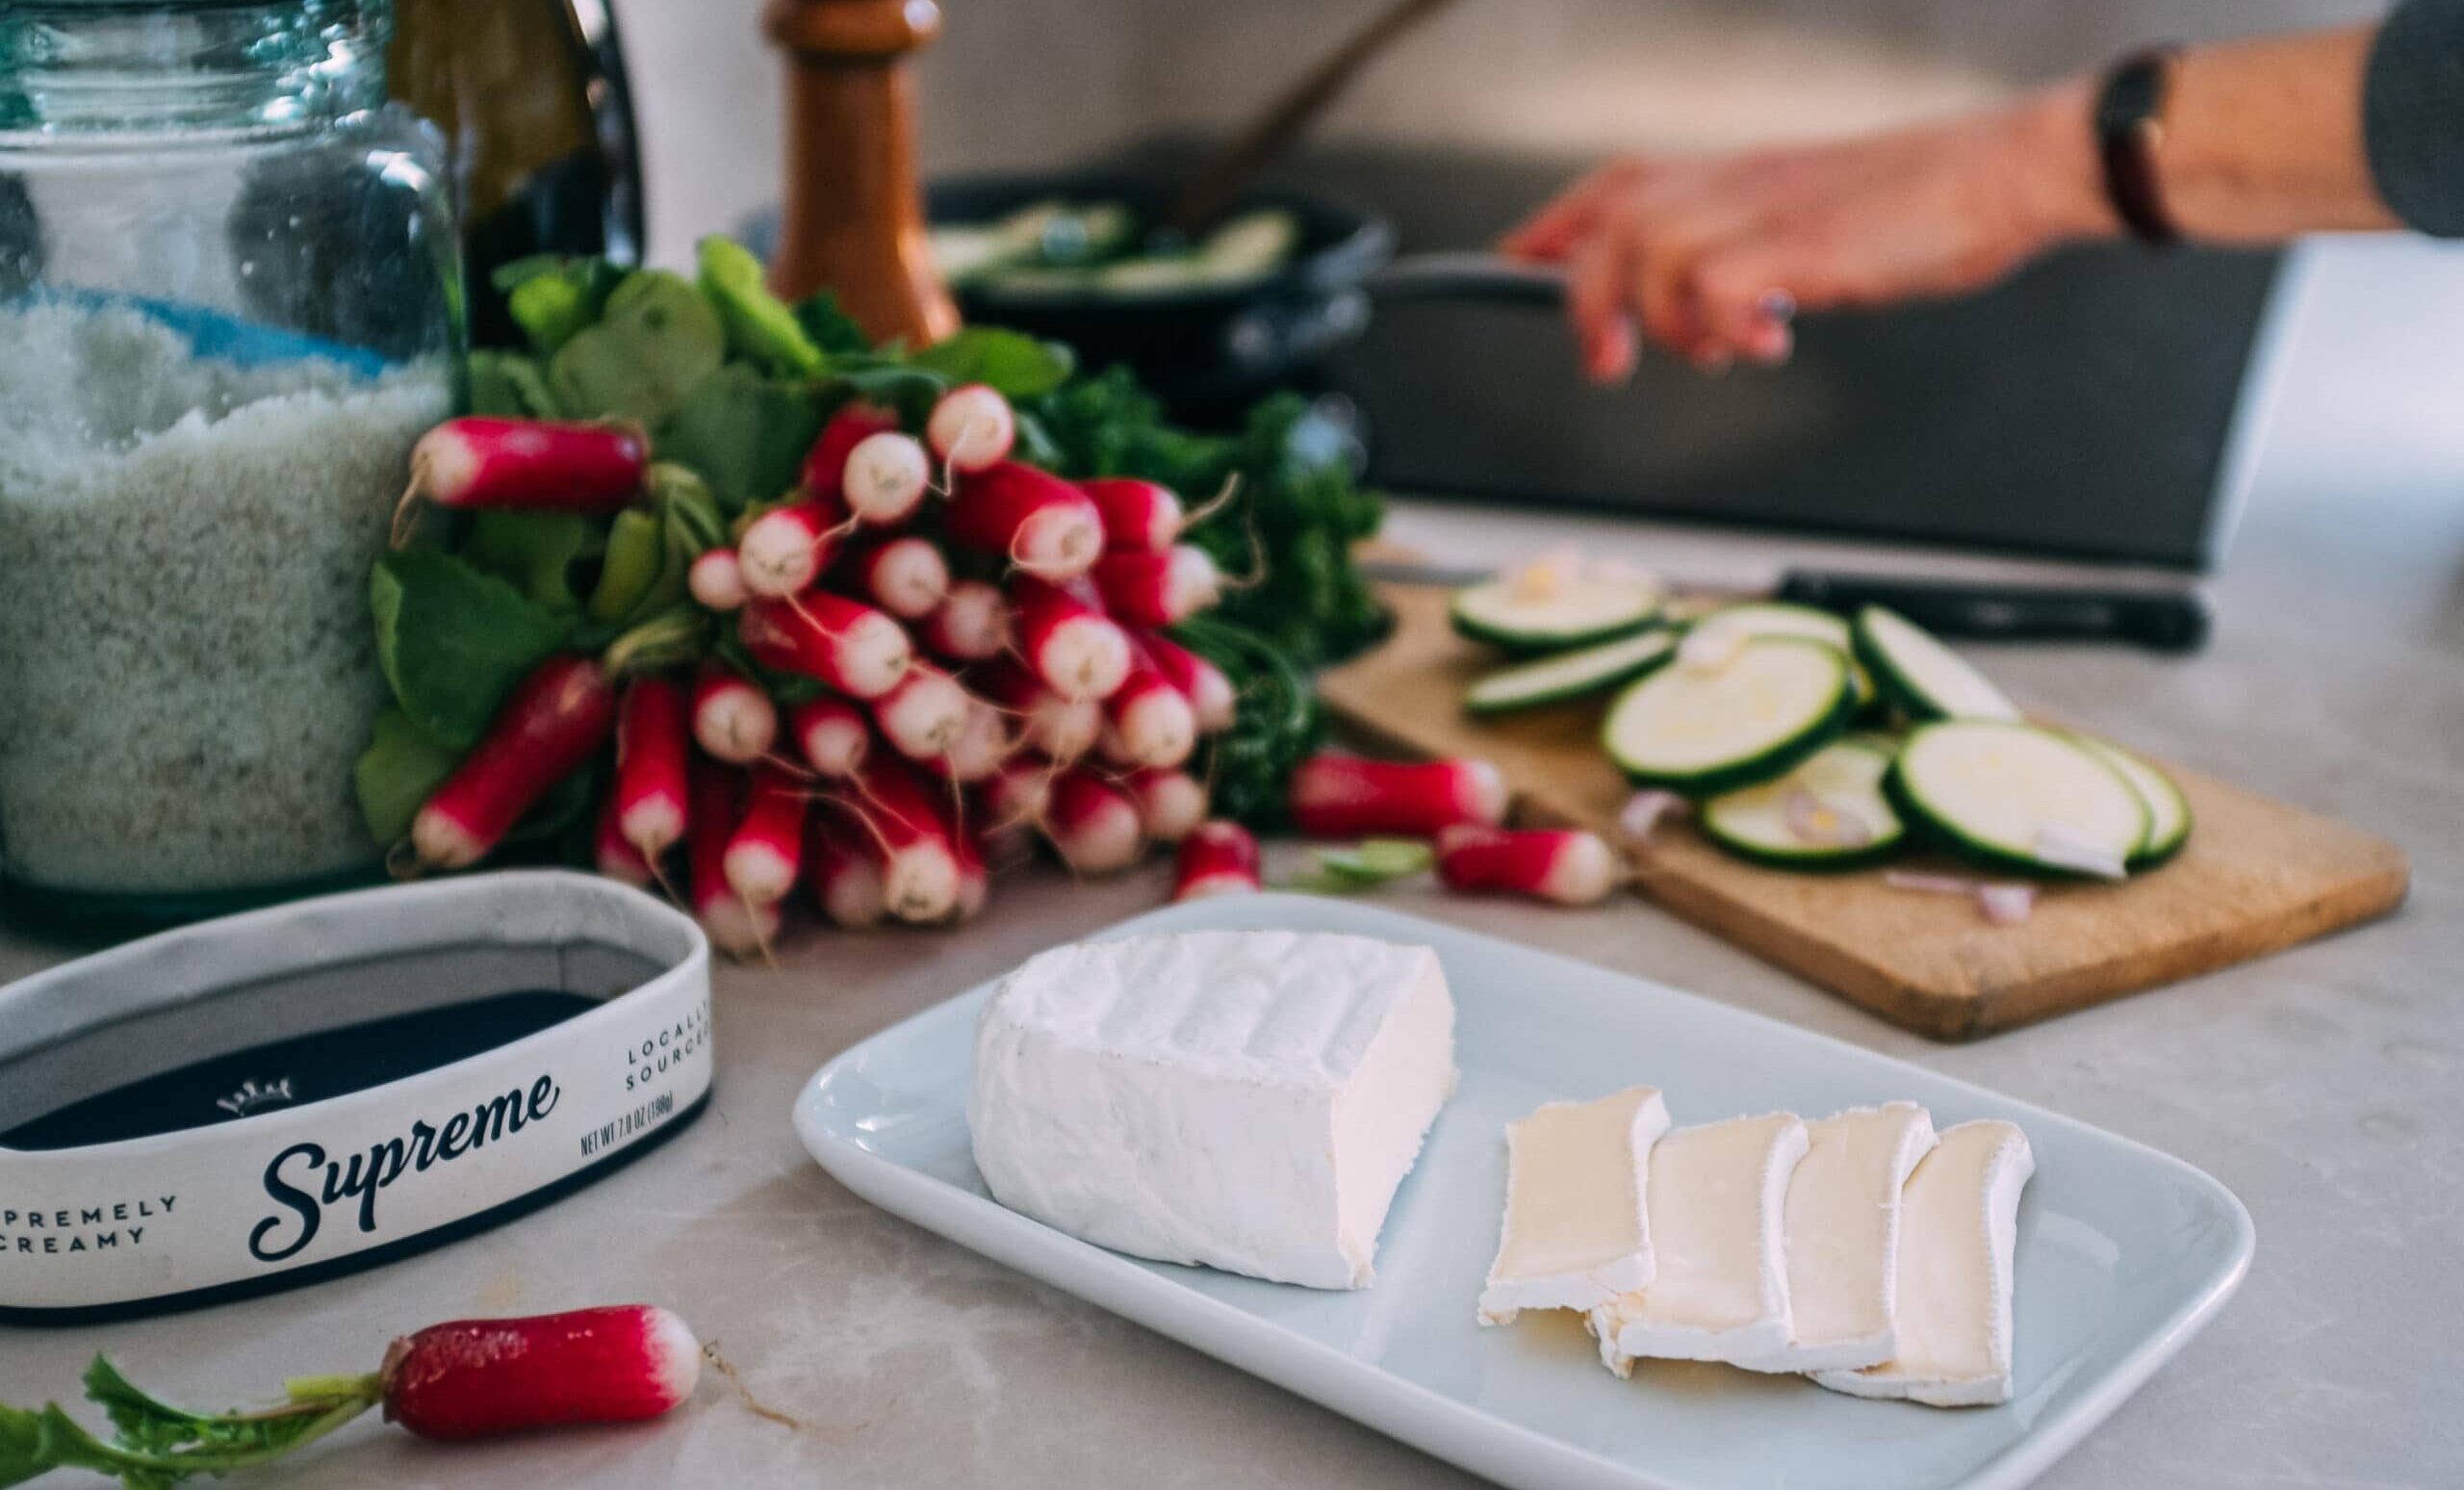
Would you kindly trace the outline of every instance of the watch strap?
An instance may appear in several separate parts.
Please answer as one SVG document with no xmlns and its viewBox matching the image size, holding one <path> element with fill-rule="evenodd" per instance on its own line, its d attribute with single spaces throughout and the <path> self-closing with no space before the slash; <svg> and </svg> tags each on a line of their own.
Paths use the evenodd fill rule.
<svg viewBox="0 0 2464 1490">
<path fill-rule="evenodd" d="M 2117 215 L 2134 237 L 2146 244 L 2162 246 L 2178 243 L 2182 236 L 2164 202 L 2155 160 L 2164 136 L 2163 112 L 2179 48 L 2169 45 L 2150 48 L 2125 58 L 2107 73 L 2097 98 L 2093 118 L 2107 196 Z"/>
</svg>

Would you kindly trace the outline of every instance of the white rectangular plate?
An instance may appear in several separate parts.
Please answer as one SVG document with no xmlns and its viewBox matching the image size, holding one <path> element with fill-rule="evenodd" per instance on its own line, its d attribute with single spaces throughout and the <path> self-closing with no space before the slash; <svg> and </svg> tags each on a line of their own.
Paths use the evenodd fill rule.
<svg viewBox="0 0 2464 1490">
<path fill-rule="evenodd" d="M 1270 895 L 1211 899 L 1159 911 L 1102 934 L 1274 928 L 1349 932 L 1434 947 L 1457 999 L 1460 1084 L 1387 1220 L 1373 1290 L 1331 1294 L 1129 1258 L 1077 1241 L 990 1201 L 972 1163 L 964 1113 L 981 987 L 863 1041 L 822 1068 L 799 1096 L 793 1121 L 816 1161 L 852 1190 L 893 1213 L 1454 1463 L 1510 1486 L 1686 1490 L 1785 1485 L 1791 1490 L 2001 1490 L 2030 1481 L 2113 1410 L 2217 1312 L 2243 1277 L 2254 1246 L 2248 1213 L 2220 1183 L 2177 1160 L 2071 1120 L 1852 1046 L 1651 983 L 1425 921 L 1338 900 Z M 1504 1170 L 1503 1125 L 1547 1099 L 1595 1097 L 1638 1082 L 1661 1086 L 1680 1123 L 1785 1108 L 1810 1116 L 1901 1097 L 1925 1103 L 1939 1127 L 1985 1117 L 2022 1124 L 2039 1161 L 2018 1218 L 2015 1396 L 2000 1408 L 1950 1410 L 1847 1399 L 1800 1380 L 1684 1363 L 1644 1363 L 1627 1382 L 1602 1369 L 1591 1342 L 1570 1315 L 1528 1316 L 1509 1328 L 1479 1328 L 1475 1304 L 1497 1242 Z"/>
</svg>

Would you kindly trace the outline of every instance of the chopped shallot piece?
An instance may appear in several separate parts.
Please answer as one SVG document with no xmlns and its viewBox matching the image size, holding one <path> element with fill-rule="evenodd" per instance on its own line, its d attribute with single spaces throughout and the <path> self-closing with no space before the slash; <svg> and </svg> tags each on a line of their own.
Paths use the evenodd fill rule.
<svg viewBox="0 0 2464 1490">
<path fill-rule="evenodd" d="M 1853 848 L 1873 842 L 1873 829 L 1848 809 L 1826 804 L 1810 791 L 1797 788 L 1783 800 L 1783 818 L 1789 832 L 1800 841 L 1812 846 Z"/>
<path fill-rule="evenodd" d="M 1979 886 L 1974 894 L 1984 918 L 1997 925 L 2018 924 L 2029 919 L 2037 895 L 2037 886 L 2024 883 L 1997 883 Z"/>
<path fill-rule="evenodd" d="M 1663 790 L 1643 790 L 1634 794 L 1621 811 L 1618 821 L 1620 836 L 1630 846 L 1647 843 L 1659 822 L 1665 817 L 1683 817 L 1690 809 L 1689 804 L 1678 794 Z"/>
<path fill-rule="evenodd" d="M 1981 882 L 1964 877 L 1944 874 L 1892 869 L 1885 872 L 1884 881 L 1889 887 L 1925 892 L 1971 896 L 1983 887 Z"/>
</svg>

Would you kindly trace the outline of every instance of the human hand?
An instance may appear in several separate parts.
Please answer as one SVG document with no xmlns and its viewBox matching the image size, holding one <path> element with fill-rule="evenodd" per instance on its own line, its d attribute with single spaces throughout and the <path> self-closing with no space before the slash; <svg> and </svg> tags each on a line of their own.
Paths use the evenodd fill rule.
<svg viewBox="0 0 2464 1490">
<path fill-rule="evenodd" d="M 1789 355 L 1793 311 L 1865 305 L 1980 289 L 2058 242 L 2117 231 L 2103 194 L 2086 85 L 2072 83 L 1999 111 L 1854 141 L 1695 159 L 1634 159 L 1610 164 L 1575 184 L 1503 239 L 1507 256 L 1569 268 L 1568 308 L 1588 376 L 1604 383 L 1630 376 L 1638 355 L 1638 332 L 1709 370 L 1738 359 L 1776 364 Z"/>
</svg>

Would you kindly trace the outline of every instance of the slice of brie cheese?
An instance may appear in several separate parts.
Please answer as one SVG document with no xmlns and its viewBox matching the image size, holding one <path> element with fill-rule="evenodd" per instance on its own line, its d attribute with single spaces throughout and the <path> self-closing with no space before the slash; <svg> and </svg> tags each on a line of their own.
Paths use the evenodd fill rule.
<svg viewBox="0 0 2464 1490">
<path fill-rule="evenodd" d="M 1394 1195 L 1454 1083 L 1452 1001 L 1432 950 L 1335 934 L 1196 932 L 1063 946 L 1034 957 L 1001 982 L 980 1015 L 968 1113 L 976 1166 L 1000 1203 L 1091 1243 L 1138 1255 L 1332 1290 L 1370 1286 L 1377 1239 Z"/>
<path fill-rule="evenodd" d="M 1655 1276 L 1655 1259 L 1645 1204 L 1649 1153 L 1671 1123 L 1662 1096 L 1656 1089 L 1637 1086 L 1589 1103 L 1551 1102 L 1507 1128 L 1508 1175 L 1500 1246 L 1478 1304 L 1481 1324 L 1509 1323 L 1521 1309 L 1592 1310 L 1622 1294 L 1642 1290 Z"/>
<path fill-rule="evenodd" d="M 1938 1145 L 1914 1169 L 1904 1192 L 1895 1308 L 1896 1349 L 1890 1361 L 1864 1371 L 1819 1371 L 1813 1377 L 1821 1385 L 1852 1395 L 1910 1400 L 1938 1406 L 1991 1405 L 2010 1399 L 2013 1377 L 2013 1304 L 2016 1215 L 2020 1195 L 2036 1166 L 2025 1134 L 2009 1122 L 1987 1120 L 1961 1124 L 1940 1134 Z"/>
<path fill-rule="evenodd" d="M 1594 1309 L 1586 1319 L 1606 1365 L 1623 1376 L 1642 1357 L 1740 1362 L 1770 1355 L 1790 1340 L 1790 1307 L 1783 1246 L 1783 1218 L 1789 1178 L 1808 1149 L 1807 1126 L 1793 1115 L 1777 1114 L 1675 1129 L 1653 1147 L 1647 1179 L 1647 1215 L 1657 1271 L 1651 1285 Z"/>
<path fill-rule="evenodd" d="M 1754 1370 L 1784 1373 L 1855 1369 L 1886 1363 L 1894 1354 L 1894 1306 L 1903 1186 L 1937 1140 L 1929 1114 L 1914 1103 L 1901 1101 L 1851 1110 L 1808 1124 L 1810 1149 L 1791 1176 L 1784 1207 L 1784 1250 L 1791 1315 L 1789 1346 L 1770 1357 L 1744 1362 Z"/>
</svg>

